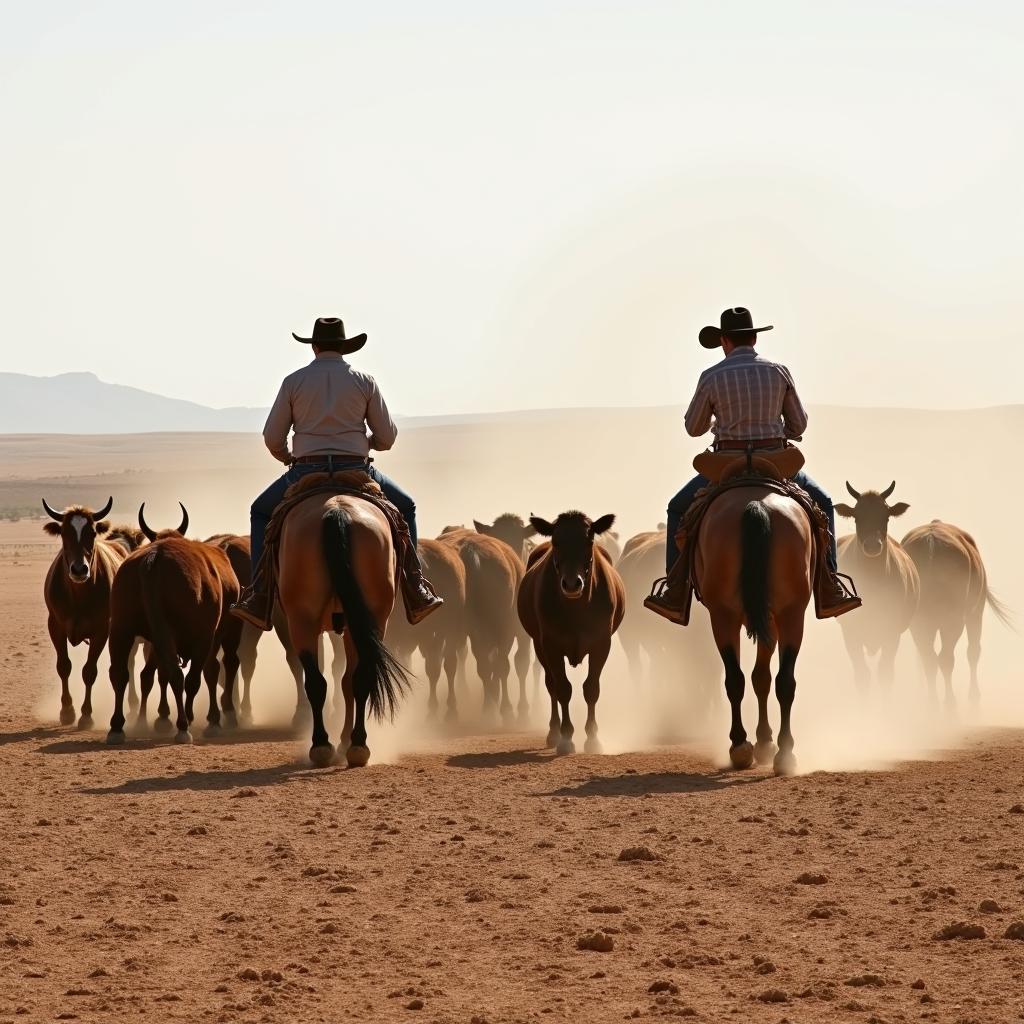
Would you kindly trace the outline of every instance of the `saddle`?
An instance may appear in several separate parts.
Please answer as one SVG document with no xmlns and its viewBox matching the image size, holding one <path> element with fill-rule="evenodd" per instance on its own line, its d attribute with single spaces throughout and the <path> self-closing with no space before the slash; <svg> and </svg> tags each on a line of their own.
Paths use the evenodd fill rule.
<svg viewBox="0 0 1024 1024">
<path fill-rule="evenodd" d="M 350 496 L 365 500 L 377 507 L 384 515 L 390 526 L 394 543 L 396 571 L 400 572 L 412 547 L 408 526 L 398 508 L 385 497 L 381 488 L 364 470 L 345 470 L 336 472 L 323 472 L 308 474 L 289 487 L 282 501 L 275 510 L 267 527 L 265 538 L 265 545 L 255 576 L 263 575 L 267 594 L 272 598 L 267 606 L 272 607 L 277 594 L 278 550 L 283 527 L 289 513 L 300 503 L 313 495 Z"/>
<path fill-rule="evenodd" d="M 827 516 L 808 493 L 791 479 L 803 466 L 805 461 L 801 452 L 792 445 L 781 449 L 735 451 L 707 450 L 693 459 L 694 469 L 712 482 L 697 493 L 675 536 L 675 542 L 680 553 L 667 579 L 668 587 L 683 585 L 685 589 L 684 610 L 684 625 L 688 624 L 693 595 L 703 603 L 696 580 L 696 543 L 702 521 L 712 503 L 728 491 L 753 484 L 772 492 L 792 498 L 805 510 L 812 528 L 814 575 L 815 582 L 826 563 L 825 554 L 831 541 Z M 816 605 L 819 588 L 814 586 Z"/>
</svg>

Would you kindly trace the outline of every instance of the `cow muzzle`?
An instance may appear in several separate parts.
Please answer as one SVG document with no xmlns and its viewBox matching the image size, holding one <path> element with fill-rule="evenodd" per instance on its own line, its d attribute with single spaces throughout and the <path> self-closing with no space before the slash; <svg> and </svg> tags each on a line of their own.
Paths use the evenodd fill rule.
<svg viewBox="0 0 1024 1024">
<path fill-rule="evenodd" d="M 881 537 L 871 537 L 860 542 L 860 548 L 863 554 L 869 558 L 874 558 L 878 557 L 883 553 L 885 546 Z"/>
<path fill-rule="evenodd" d="M 577 599 L 582 596 L 584 588 L 584 580 L 582 576 L 578 574 L 570 577 L 560 577 L 560 587 L 563 595 L 571 599 Z"/>
<path fill-rule="evenodd" d="M 90 571 L 88 563 L 84 561 L 74 561 L 69 566 L 69 574 L 73 582 L 80 583 L 88 581 L 90 575 Z"/>
</svg>

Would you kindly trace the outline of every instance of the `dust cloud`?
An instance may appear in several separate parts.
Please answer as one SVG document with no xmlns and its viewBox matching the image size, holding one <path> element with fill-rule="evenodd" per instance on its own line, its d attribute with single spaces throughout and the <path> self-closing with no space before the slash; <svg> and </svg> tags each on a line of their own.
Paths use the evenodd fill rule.
<svg viewBox="0 0 1024 1024">
<path fill-rule="evenodd" d="M 551 516 L 578 507 L 593 517 L 614 511 L 620 540 L 662 522 L 667 499 L 691 476 L 690 460 L 701 444 L 683 436 L 680 409 L 597 409 L 406 421 L 396 450 L 381 457 L 377 464 L 417 498 L 421 536 L 435 536 L 445 525 L 490 521 L 503 512 Z M 966 528 L 979 542 L 993 590 L 1024 623 L 1023 557 L 1014 516 L 1022 488 L 1007 468 L 1015 464 L 1012 442 L 1024 426 L 1024 407 L 948 412 L 822 407 L 813 410 L 805 451 L 809 473 L 841 501 L 847 479 L 859 490 L 897 484 L 891 501 L 907 501 L 911 510 L 891 526 L 897 539 L 916 525 L 940 518 Z M 965 642 L 957 648 L 956 709 L 931 701 L 908 633 L 903 637 L 891 693 L 874 682 L 866 694 L 857 693 L 837 622 L 816 622 L 811 616 L 799 661 L 793 727 L 800 771 L 874 768 L 956 747 L 975 727 L 1024 724 L 1024 690 L 1018 658 L 1021 638 L 988 612 L 982 637 L 981 702 L 976 708 L 968 704 Z M 177 524 L 179 498 L 189 509 L 194 537 L 227 530 L 246 532 L 250 500 L 279 472 L 256 436 L 180 434 L 28 439 L 11 446 L 13 475 L 3 485 L 4 504 L 28 506 L 44 493 L 52 504 L 115 498 L 113 521 L 132 520 L 142 499 L 152 526 Z M 676 654 L 633 672 L 617 641 L 603 676 L 597 718 L 607 755 L 680 742 L 724 766 L 727 760 L 729 712 L 703 609 L 699 609 Z M 413 691 L 393 723 L 374 724 L 369 733 L 374 762 L 394 761 L 407 752 L 433 748 L 455 733 L 495 730 L 501 723 L 481 717 L 482 692 L 471 662 L 458 688 L 458 724 L 428 719 L 426 682 L 417 656 Z M 274 636 L 262 640 L 252 693 L 256 727 L 275 729 L 290 724 L 296 701 L 294 682 Z M 549 714 L 546 694 L 531 670 L 526 682 L 531 711 L 522 742 L 540 746 Z M 581 750 L 586 712 L 580 689 L 586 666 L 569 673 L 575 683 L 572 713 Z M 104 658 L 94 700 L 96 723 L 103 727 L 111 710 Z M 55 695 L 49 685 L 42 692 L 37 714 L 47 722 L 55 716 Z M 756 722 L 756 702 L 748 684 L 743 721 L 752 736 Z M 79 701 L 81 651 L 76 651 L 73 691 Z M 206 711 L 205 693 L 197 699 L 197 737 Z M 753 665 L 753 645 L 744 644 L 744 669 Z M 650 617 L 634 599 L 626 615 Z M 519 685 L 513 670 L 509 696 L 516 705 Z M 770 720 L 777 729 L 778 711 L 773 694 Z M 438 690 L 443 715 L 446 686 L 443 678 Z"/>
</svg>

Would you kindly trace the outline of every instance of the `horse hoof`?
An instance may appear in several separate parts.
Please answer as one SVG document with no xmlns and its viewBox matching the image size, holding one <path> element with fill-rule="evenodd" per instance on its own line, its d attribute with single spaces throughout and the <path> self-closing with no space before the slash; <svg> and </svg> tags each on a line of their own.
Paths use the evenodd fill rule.
<svg viewBox="0 0 1024 1024">
<path fill-rule="evenodd" d="M 530 710 L 528 706 L 518 708 L 517 717 L 518 723 L 520 726 L 524 726 L 528 724 L 530 719 Z"/>
<path fill-rule="evenodd" d="M 754 749 L 750 741 L 731 747 L 729 757 L 734 768 L 742 770 L 750 768 L 754 761 Z"/>
<path fill-rule="evenodd" d="M 457 711 L 453 706 L 447 709 L 444 720 L 447 724 L 455 724 L 458 720 L 458 715 Z"/>
<path fill-rule="evenodd" d="M 556 748 L 560 741 L 560 732 L 556 729 L 551 729 L 547 735 L 546 740 L 546 746 L 549 748 Z"/>
<path fill-rule="evenodd" d="M 130 734 L 135 737 L 145 737 L 149 735 L 149 729 L 148 722 L 144 719 L 140 719 L 136 718 L 132 724 L 130 730 Z"/>
<path fill-rule="evenodd" d="M 795 774 L 797 765 L 796 759 L 792 752 L 788 752 L 780 751 L 775 757 L 773 766 L 776 776 L 789 776 Z"/>
<path fill-rule="evenodd" d="M 322 768 L 330 766 L 334 759 L 335 752 L 333 746 L 329 743 L 322 745 L 315 745 L 310 748 L 309 754 L 310 760 L 315 767 Z"/>
<path fill-rule="evenodd" d="M 574 754 L 576 749 L 574 742 L 570 739 L 560 739 L 556 747 L 556 753 L 560 755 L 565 755 Z"/>
<path fill-rule="evenodd" d="M 153 727 L 153 731 L 157 734 L 168 734 L 175 729 L 169 717 L 159 716 L 154 722 Z"/>
<path fill-rule="evenodd" d="M 94 721 L 91 715 L 82 715 L 77 722 L 77 728 L 81 731 L 91 730 L 94 725 Z"/>
<path fill-rule="evenodd" d="M 73 724 L 76 719 L 76 713 L 73 707 L 62 707 L 60 713 L 59 718 L 60 724 L 65 725 Z"/>
<path fill-rule="evenodd" d="M 175 734 L 174 741 L 175 743 L 181 745 L 190 745 L 193 741 L 192 734 L 187 730 L 180 730 Z"/>
<path fill-rule="evenodd" d="M 204 730 L 204 738 L 210 738 L 217 737 L 221 735 L 223 731 L 220 724 L 214 723 L 209 723 Z"/>
<path fill-rule="evenodd" d="M 763 743 L 759 743 L 755 746 L 754 753 L 755 762 L 761 765 L 766 764 L 772 761 L 779 750 L 771 740 Z"/>
<path fill-rule="evenodd" d="M 584 745 L 584 753 L 589 754 L 598 755 L 603 754 L 603 747 L 600 741 L 595 737 L 588 737 Z"/>
<path fill-rule="evenodd" d="M 366 766 L 370 757 L 369 747 L 352 745 L 347 749 L 345 754 L 347 763 L 350 768 L 358 768 Z"/>
<path fill-rule="evenodd" d="M 124 732 L 111 729 L 108 733 L 106 739 L 107 745 L 123 745 L 126 741 L 126 737 Z"/>
</svg>

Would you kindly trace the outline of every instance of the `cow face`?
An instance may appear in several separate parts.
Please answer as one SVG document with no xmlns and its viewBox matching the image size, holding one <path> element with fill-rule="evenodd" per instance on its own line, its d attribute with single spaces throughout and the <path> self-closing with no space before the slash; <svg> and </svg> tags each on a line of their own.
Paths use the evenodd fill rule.
<svg viewBox="0 0 1024 1024">
<path fill-rule="evenodd" d="M 858 546 L 865 557 L 879 557 L 886 550 L 889 519 L 903 515 L 910 508 L 906 502 L 900 502 L 890 505 L 886 502 L 895 489 L 895 480 L 889 487 L 881 492 L 874 491 L 858 492 L 847 482 L 846 486 L 851 495 L 857 501 L 855 507 L 842 503 L 835 505 L 836 514 L 854 519 Z"/>
<path fill-rule="evenodd" d="M 538 532 L 531 523 L 526 523 L 516 514 L 503 514 L 496 519 L 491 526 L 474 520 L 474 527 L 478 533 L 498 539 L 506 543 L 524 560 L 527 554 L 528 540 Z"/>
<path fill-rule="evenodd" d="M 593 567 L 595 537 L 607 531 L 612 527 L 615 517 L 610 514 L 593 521 L 581 512 L 572 511 L 560 514 L 553 524 L 538 517 L 531 516 L 530 521 L 536 532 L 551 539 L 553 564 L 562 595 L 570 599 L 577 599 L 583 596 Z"/>
<path fill-rule="evenodd" d="M 104 508 L 96 512 L 82 506 L 73 506 L 60 513 L 53 510 L 44 499 L 43 507 L 53 521 L 46 523 L 44 529 L 48 534 L 61 538 L 63 558 L 69 579 L 75 584 L 85 584 L 91 579 L 97 537 L 109 530 L 109 523 L 103 520 L 112 507 L 112 498 Z"/>
</svg>

